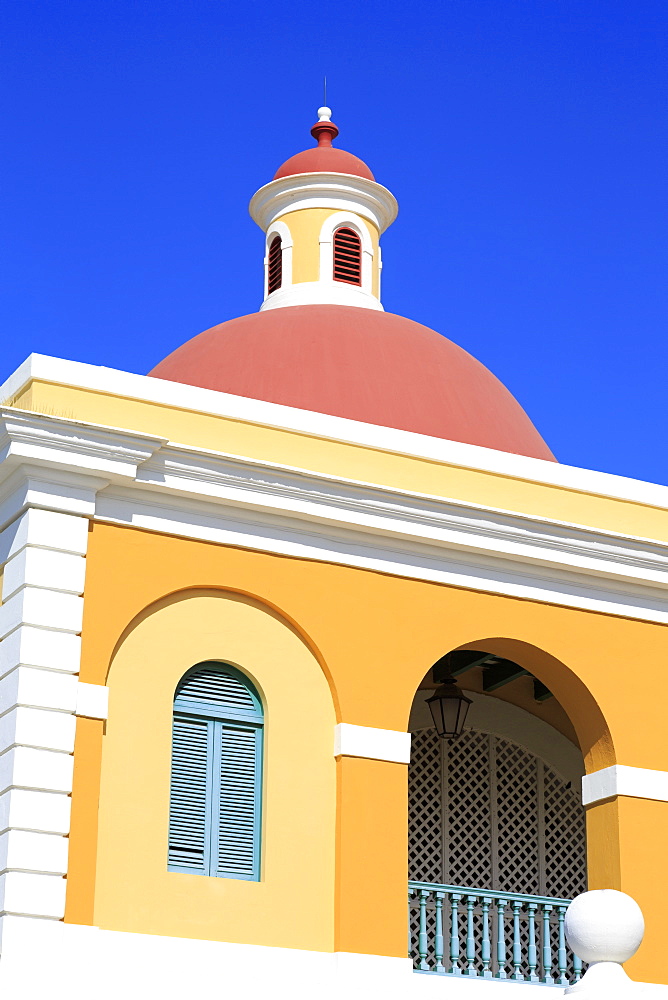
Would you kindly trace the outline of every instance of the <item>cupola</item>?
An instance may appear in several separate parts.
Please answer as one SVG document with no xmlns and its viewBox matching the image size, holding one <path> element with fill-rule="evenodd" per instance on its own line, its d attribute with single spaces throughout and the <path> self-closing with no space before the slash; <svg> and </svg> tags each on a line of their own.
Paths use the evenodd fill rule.
<svg viewBox="0 0 668 1000">
<path fill-rule="evenodd" d="M 388 189 L 377 183 L 369 167 L 359 157 L 332 145 L 340 130 L 331 120 L 331 109 L 323 107 L 318 110 L 318 120 L 311 130 L 317 145 L 290 158 L 279 168 L 271 182 L 258 190 L 248 206 L 251 216 L 265 233 L 265 276 L 263 310 L 289 306 L 323 304 L 352 306 L 381 310 L 380 293 L 381 259 L 380 236 L 395 219 L 398 209 L 396 200 Z"/>
</svg>

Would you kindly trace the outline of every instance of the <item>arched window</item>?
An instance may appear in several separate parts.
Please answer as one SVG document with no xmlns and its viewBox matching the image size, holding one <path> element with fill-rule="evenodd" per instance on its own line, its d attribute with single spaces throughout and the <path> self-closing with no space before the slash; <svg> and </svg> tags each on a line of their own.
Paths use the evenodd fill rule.
<svg viewBox="0 0 668 1000">
<path fill-rule="evenodd" d="M 259 696 L 250 681 L 236 668 L 215 662 L 199 663 L 186 673 L 177 686 L 174 702 L 168 864 L 171 871 L 259 881 L 260 859 L 260 808 L 261 800 L 263 712 Z"/>
<path fill-rule="evenodd" d="M 282 241 L 279 234 L 273 237 L 269 246 L 268 263 L 268 295 L 280 288 L 282 284 Z"/>
<path fill-rule="evenodd" d="M 335 230 L 333 244 L 334 248 L 333 257 L 333 280 L 361 286 L 362 281 L 361 248 L 361 239 L 355 231 L 345 226 Z"/>
</svg>

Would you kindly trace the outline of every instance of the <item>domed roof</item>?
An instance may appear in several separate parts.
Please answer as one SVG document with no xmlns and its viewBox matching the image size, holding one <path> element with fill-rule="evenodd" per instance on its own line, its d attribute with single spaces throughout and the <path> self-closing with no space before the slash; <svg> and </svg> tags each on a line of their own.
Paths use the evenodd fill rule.
<svg viewBox="0 0 668 1000">
<path fill-rule="evenodd" d="M 527 456 L 554 461 L 554 457 L 519 403 L 495 376 L 467 352 L 433 330 L 411 320 L 385 312 L 357 307 L 319 304 L 271 309 L 227 321 L 202 333 L 175 350 L 150 372 L 151 376 L 238 395 Z"/>
<path fill-rule="evenodd" d="M 291 157 L 280 166 L 274 176 L 274 180 L 284 177 L 300 174 L 315 172 L 334 172 L 363 177 L 369 180 L 375 180 L 374 175 L 366 163 L 352 153 L 332 146 L 328 147 L 317 146 L 303 151 Z"/>
<path fill-rule="evenodd" d="M 311 133 L 318 142 L 317 146 L 301 152 L 291 157 L 281 165 L 274 176 L 274 180 L 294 175 L 316 172 L 334 172 L 363 177 L 374 182 L 374 175 L 368 166 L 358 157 L 346 151 L 332 146 L 332 141 L 340 133 L 338 128 L 330 119 L 332 111 L 324 106 L 318 110 L 319 120 L 311 129 Z"/>
</svg>

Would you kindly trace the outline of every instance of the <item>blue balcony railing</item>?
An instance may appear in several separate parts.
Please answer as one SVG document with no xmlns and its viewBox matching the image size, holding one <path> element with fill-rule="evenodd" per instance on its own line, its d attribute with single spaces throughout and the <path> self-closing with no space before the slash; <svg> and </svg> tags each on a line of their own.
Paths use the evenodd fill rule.
<svg viewBox="0 0 668 1000">
<path fill-rule="evenodd" d="M 409 953 L 418 972 L 448 975 L 503 979 L 552 985 L 566 986 L 580 980 L 583 969 L 582 962 L 567 947 L 564 930 L 564 916 L 571 900 L 523 894 L 410 881 L 409 886 Z"/>
</svg>

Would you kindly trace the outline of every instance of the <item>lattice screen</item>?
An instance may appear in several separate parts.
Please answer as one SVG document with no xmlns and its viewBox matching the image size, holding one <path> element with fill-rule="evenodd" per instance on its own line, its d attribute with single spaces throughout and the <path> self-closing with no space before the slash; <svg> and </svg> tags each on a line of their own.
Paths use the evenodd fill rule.
<svg viewBox="0 0 668 1000">
<path fill-rule="evenodd" d="M 414 880 L 570 898 L 586 889 L 586 865 L 584 811 L 578 796 L 547 764 L 510 740 L 471 730 L 450 744 L 440 740 L 432 728 L 414 733 L 409 776 L 409 877 Z"/>
</svg>

